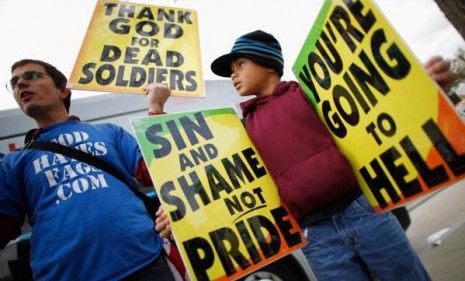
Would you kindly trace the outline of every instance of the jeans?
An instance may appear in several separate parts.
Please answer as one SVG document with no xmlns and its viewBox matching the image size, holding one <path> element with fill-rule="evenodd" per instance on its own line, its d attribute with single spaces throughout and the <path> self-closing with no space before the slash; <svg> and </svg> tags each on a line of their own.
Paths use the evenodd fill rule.
<svg viewBox="0 0 465 281">
<path fill-rule="evenodd" d="M 146 266 L 127 277 L 122 280 L 125 281 L 175 281 L 170 269 L 162 253 L 160 253 L 158 257 L 153 261 Z"/>
<path fill-rule="evenodd" d="M 319 281 L 358 281 L 373 280 L 374 276 L 376 280 L 389 281 L 414 281 L 431 280 L 400 225 L 394 216 L 389 212 L 376 215 L 363 194 L 352 202 L 350 206 L 341 212 L 327 219 L 312 223 L 304 229 L 308 234 L 309 243 L 302 250 Z"/>
</svg>

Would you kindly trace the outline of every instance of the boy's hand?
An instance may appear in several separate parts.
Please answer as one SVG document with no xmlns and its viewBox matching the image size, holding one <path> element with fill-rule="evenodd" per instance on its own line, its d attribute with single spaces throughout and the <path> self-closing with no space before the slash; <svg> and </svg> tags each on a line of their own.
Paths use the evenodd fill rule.
<svg viewBox="0 0 465 281">
<path fill-rule="evenodd" d="M 172 91 L 167 87 L 169 86 L 159 83 L 150 83 L 152 84 L 145 85 L 143 89 L 147 97 L 148 106 L 149 112 L 155 114 L 159 114 L 164 113 L 164 106 Z"/>
<path fill-rule="evenodd" d="M 155 228 L 155 229 L 159 234 L 162 238 L 169 238 L 171 235 L 171 230 L 168 218 L 162 207 L 160 206 L 156 213 Z"/>
<path fill-rule="evenodd" d="M 431 77 L 431 78 L 437 82 L 444 92 L 447 92 L 448 88 L 453 81 L 457 78 L 457 74 L 450 70 L 450 62 L 444 59 L 440 56 L 432 56 L 425 64 L 425 68 L 427 72 Z"/>
</svg>

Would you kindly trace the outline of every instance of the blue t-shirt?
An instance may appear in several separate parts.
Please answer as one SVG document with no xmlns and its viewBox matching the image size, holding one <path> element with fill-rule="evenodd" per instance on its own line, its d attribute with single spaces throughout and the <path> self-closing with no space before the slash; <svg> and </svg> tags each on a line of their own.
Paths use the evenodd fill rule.
<svg viewBox="0 0 465 281">
<path fill-rule="evenodd" d="M 30 149 L 9 153 L 1 162 L 3 171 L 0 177 L 0 216 L 20 218 L 27 214 L 32 229 L 31 263 L 35 278 L 39 280 L 118 280 L 136 271 L 154 260 L 161 251 L 161 239 L 154 231 L 154 222 L 149 216 L 142 201 L 123 183 L 109 174 L 89 165 L 59 154 Z M 90 124 L 74 120 L 65 122 L 51 126 L 42 131 L 37 140 L 57 142 L 64 145 L 70 146 L 104 159 L 129 178 L 135 174 L 141 155 L 135 138 L 120 127 L 110 124 Z"/>
</svg>

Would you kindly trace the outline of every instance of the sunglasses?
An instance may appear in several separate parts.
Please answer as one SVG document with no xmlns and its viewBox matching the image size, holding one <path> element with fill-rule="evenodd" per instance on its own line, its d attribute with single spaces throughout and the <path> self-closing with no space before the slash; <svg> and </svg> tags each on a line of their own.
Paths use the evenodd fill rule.
<svg viewBox="0 0 465 281">
<path fill-rule="evenodd" d="M 45 73 L 44 73 L 36 71 L 27 71 L 19 75 L 13 77 L 7 82 L 6 87 L 10 92 L 13 92 L 20 78 L 22 78 L 27 81 L 33 81 L 38 79 L 41 78 L 47 74 Z"/>
</svg>

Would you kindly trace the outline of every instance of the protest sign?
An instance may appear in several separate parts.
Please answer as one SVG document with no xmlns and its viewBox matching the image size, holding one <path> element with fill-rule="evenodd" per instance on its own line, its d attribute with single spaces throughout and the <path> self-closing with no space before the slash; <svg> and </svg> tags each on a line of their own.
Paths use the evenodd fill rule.
<svg viewBox="0 0 465 281">
<path fill-rule="evenodd" d="M 263 266 L 305 245 L 306 241 L 297 223 L 279 197 L 276 186 L 246 132 L 240 120 L 232 108 L 219 108 L 193 112 L 160 115 L 132 119 L 131 123 L 164 210 L 170 218 L 171 228 L 189 274 L 193 280 L 234 280 Z"/>
<path fill-rule="evenodd" d="M 465 127 L 448 100 L 372 1 L 366 0 L 352 1 L 326 0 L 293 67 L 293 71 L 321 119 L 331 133 L 338 146 L 350 162 L 362 189 L 377 212 L 386 211 L 455 182 L 465 177 Z"/>
<path fill-rule="evenodd" d="M 197 97 L 204 97 L 204 83 L 202 73 L 198 27 L 196 11 L 187 9 L 157 6 L 115 1 L 98 0 L 89 26 L 69 80 L 69 86 L 74 89 L 105 91 L 127 93 L 143 93 L 142 87 L 146 84 L 156 82 L 168 85 L 174 96 Z"/>
</svg>

